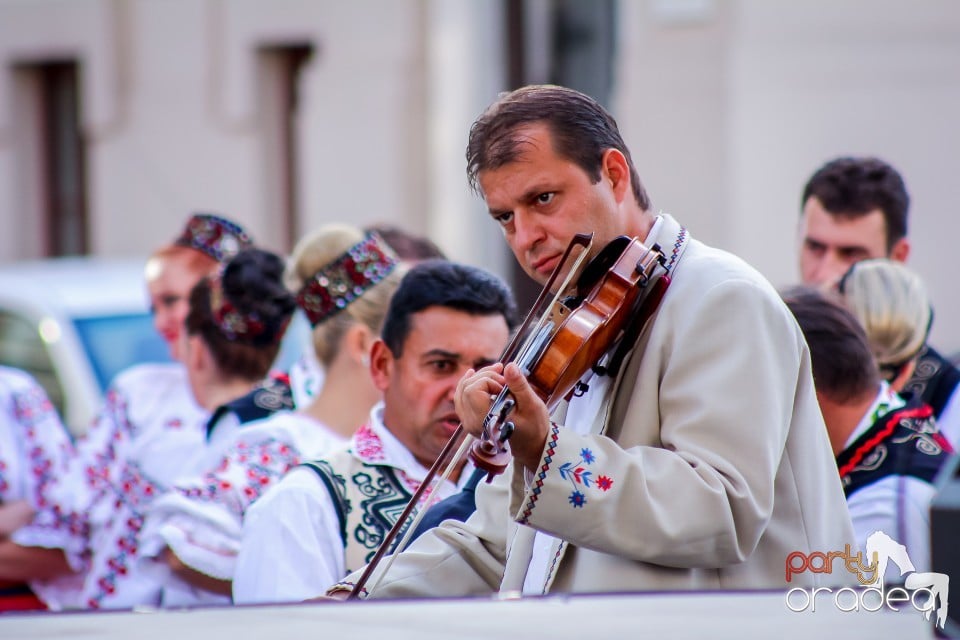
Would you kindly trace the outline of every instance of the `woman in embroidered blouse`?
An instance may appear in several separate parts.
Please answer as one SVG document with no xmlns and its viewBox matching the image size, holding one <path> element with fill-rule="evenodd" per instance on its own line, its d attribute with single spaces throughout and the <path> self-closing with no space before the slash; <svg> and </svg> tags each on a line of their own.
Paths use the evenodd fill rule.
<svg viewBox="0 0 960 640">
<path fill-rule="evenodd" d="M 240 252 L 215 275 L 203 278 L 191 291 L 184 331 L 180 333 L 178 351 L 185 365 L 193 396 L 206 413 L 245 394 L 266 375 L 278 352 L 281 340 L 296 304 L 282 282 L 283 260 L 275 254 L 252 248 Z M 116 608 L 159 603 L 161 594 L 160 585 L 136 566 L 135 560 L 140 543 L 144 515 L 152 501 L 169 489 L 176 478 L 198 472 L 205 458 L 205 440 L 190 445 L 167 434 L 139 439 L 109 500 L 102 500 L 94 507 L 111 511 L 91 518 L 96 525 L 91 532 L 92 568 L 86 579 L 85 593 L 92 606 Z M 171 458 L 188 459 L 175 477 L 166 473 Z"/>
<path fill-rule="evenodd" d="M 175 362 L 139 364 L 119 374 L 107 391 L 104 407 L 85 435 L 78 441 L 76 454 L 69 460 L 67 471 L 50 487 L 48 504 L 37 513 L 32 523 L 16 532 L 12 541 L 0 544 L 0 576 L 31 580 L 31 585 L 48 606 L 53 609 L 108 606 L 125 566 L 118 562 L 95 589 L 84 583 L 96 545 L 90 533 L 105 529 L 115 517 L 113 506 L 120 488 L 127 483 L 141 451 L 150 476 L 169 482 L 195 464 L 195 458 L 181 452 L 195 452 L 203 445 L 204 427 L 209 414 L 194 401 L 180 357 L 180 338 L 190 290 L 204 276 L 252 242 L 242 227 L 224 218 L 209 214 L 194 214 L 174 241 L 156 250 L 146 262 L 145 275 L 155 327 L 168 344 Z"/>
<path fill-rule="evenodd" d="M 240 432 L 237 440 L 223 458 L 205 474 L 178 483 L 174 489 L 155 502 L 148 513 L 141 543 L 141 566 L 151 568 L 164 585 L 163 606 L 176 606 L 230 602 L 230 587 L 246 509 L 268 488 L 302 460 L 315 458 L 333 447 L 347 443 L 353 432 L 363 423 L 379 396 L 369 374 L 368 349 L 378 334 L 392 294 L 402 277 L 392 251 L 377 237 L 344 225 L 328 225 L 299 242 L 288 266 L 287 282 L 313 327 L 313 344 L 317 358 L 327 372 L 323 387 L 310 404 L 294 413 L 280 414 Z"/>
</svg>

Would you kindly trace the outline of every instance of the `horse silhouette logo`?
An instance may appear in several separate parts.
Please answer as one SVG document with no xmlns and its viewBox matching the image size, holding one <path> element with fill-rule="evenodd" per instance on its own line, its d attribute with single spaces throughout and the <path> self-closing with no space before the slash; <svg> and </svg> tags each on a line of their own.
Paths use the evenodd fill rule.
<svg viewBox="0 0 960 640">
<path fill-rule="evenodd" d="M 924 589 L 930 593 L 922 607 L 926 621 L 930 619 L 931 613 L 938 601 L 936 623 L 940 628 L 944 628 L 948 610 L 948 595 L 949 577 L 945 574 L 933 572 L 917 572 L 914 565 L 910 559 L 905 546 L 898 543 L 882 531 L 876 531 L 867 538 L 866 547 L 867 558 L 873 558 L 878 565 L 872 583 L 865 585 L 882 588 L 887 565 L 891 562 L 897 566 L 901 576 L 907 575 L 904 579 L 904 587 L 911 590 Z"/>
</svg>

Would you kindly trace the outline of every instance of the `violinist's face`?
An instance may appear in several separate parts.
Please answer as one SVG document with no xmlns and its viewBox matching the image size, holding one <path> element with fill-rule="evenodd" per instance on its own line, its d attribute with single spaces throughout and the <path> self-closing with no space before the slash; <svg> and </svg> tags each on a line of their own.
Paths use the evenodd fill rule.
<svg viewBox="0 0 960 640">
<path fill-rule="evenodd" d="M 545 124 L 532 124 L 517 129 L 522 151 L 516 160 L 500 167 L 479 172 L 478 179 L 491 216 L 500 224 L 507 242 L 524 271 L 540 284 L 546 282 L 574 235 L 594 232 L 593 255 L 619 234 L 645 238 L 650 224 L 635 203 L 630 186 L 629 169 L 623 154 L 610 148 L 604 153 L 600 180 L 594 184 L 583 168 L 554 152 L 549 131 Z"/>
<path fill-rule="evenodd" d="M 384 394 L 384 424 L 413 454 L 420 463 L 427 467 L 431 466 L 459 424 L 455 411 L 453 397 L 456 385 L 468 368 L 477 369 L 497 361 L 508 340 L 508 325 L 502 315 L 475 315 L 445 307 L 433 306 L 411 315 L 411 328 L 406 338 L 400 357 L 395 357 L 381 340 L 375 343 L 371 353 L 371 369 L 376 385 Z"/>
</svg>

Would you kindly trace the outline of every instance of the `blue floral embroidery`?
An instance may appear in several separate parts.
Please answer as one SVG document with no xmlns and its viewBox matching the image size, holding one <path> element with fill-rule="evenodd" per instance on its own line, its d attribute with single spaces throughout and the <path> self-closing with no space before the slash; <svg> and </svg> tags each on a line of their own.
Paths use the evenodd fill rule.
<svg viewBox="0 0 960 640">
<path fill-rule="evenodd" d="M 580 452 L 580 459 L 574 462 L 568 462 L 559 466 L 558 470 L 562 478 L 569 481 L 573 490 L 568 499 L 569 503 L 575 508 L 581 508 L 588 502 L 585 493 L 579 488 L 593 488 L 605 492 L 611 490 L 615 480 L 606 475 L 600 475 L 594 479 L 594 472 L 586 469 L 597 460 L 595 454 L 588 448 L 582 448 Z"/>
<path fill-rule="evenodd" d="M 593 471 L 588 471 L 585 467 L 595 462 L 596 458 L 589 448 L 582 448 L 580 452 L 580 458 L 575 462 L 569 462 L 562 464 L 559 468 L 559 472 L 562 478 L 570 481 L 573 491 L 569 497 L 568 500 L 574 508 L 582 508 L 587 501 L 585 494 L 579 490 L 578 485 L 582 485 L 586 488 L 590 488 L 593 481 Z"/>
<path fill-rule="evenodd" d="M 592 472 L 586 470 L 581 466 L 575 466 L 580 463 L 564 463 L 559 470 L 562 477 L 570 480 L 575 484 L 582 484 L 588 488 L 591 482 Z"/>
</svg>

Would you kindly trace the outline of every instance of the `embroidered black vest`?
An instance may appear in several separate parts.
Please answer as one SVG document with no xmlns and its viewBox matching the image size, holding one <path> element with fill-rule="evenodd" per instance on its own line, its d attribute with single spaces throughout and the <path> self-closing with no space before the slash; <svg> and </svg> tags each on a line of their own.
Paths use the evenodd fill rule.
<svg viewBox="0 0 960 640">
<path fill-rule="evenodd" d="M 933 408 L 919 399 L 910 399 L 906 405 L 878 417 L 872 426 L 836 458 L 845 494 L 848 497 L 860 489 L 889 476 L 911 476 L 931 484 L 941 466 L 953 450 L 938 429 L 933 418 Z"/>
<path fill-rule="evenodd" d="M 925 343 L 918 357 L 914 373 L 905 385 L 905 390 L 911 392 L 932 407 L 935 415 L 938 419 L 960 381 L 960 371 L 945 358 Z"/>
<path fill-rule="evenodd" d="M 232 413 L 236 415 L 241 425 L 266 418 L 279 410 L 294 410 L 294 403 L 289 378 L 286 374 L 277 374 L 271 373 L 250 392 L 216 408 L 206 424 L 206 438 L 208 442 L 218 422 L 226 415 Z"/>
</svg>

